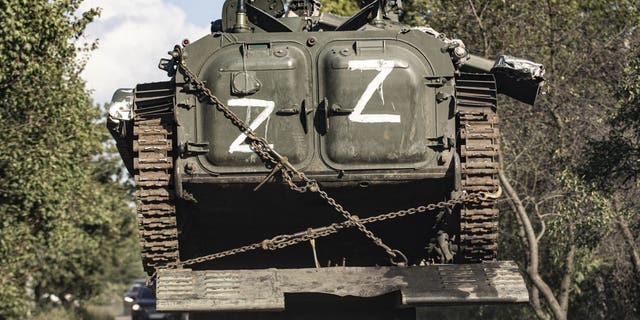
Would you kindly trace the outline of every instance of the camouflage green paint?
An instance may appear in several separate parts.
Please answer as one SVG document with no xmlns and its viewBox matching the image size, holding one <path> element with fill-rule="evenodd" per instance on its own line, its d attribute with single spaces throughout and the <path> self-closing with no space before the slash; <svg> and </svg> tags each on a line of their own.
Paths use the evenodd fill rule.
<svg viewBox="0 0 640 320">
<path fill-rule="evenodd" d="M 455 140 L 454 103 L 449 97 L 438 101 L 435 96 L 450 97 L 454 95 L 453 78 L 455 70 L 448 53 L 440 50 L 447 45 L 427 34 L 417 31 L 402 32 L 394 30 L 344 32 L 213 34 L 194 42 L 185 48 L 188 64 L 221 100 L 231 107 L 262 135 L 274 143 L 275 149 L 303 170 L 322 176 L 321 180 L 334 180 L 352 170 L 358 174 L 389 173 L 407 170 L 419 177 L 444 178 L 451 163 L 438 161 L 443 139 Z M 191 176 L 205 175 L 228 176 L 232 180 L 234 174 L 256 173 L 256 180 L 260 179 L 266 170 L 260 161 L 243 142 L 241 134 L 213 107 L 197 102 L 189 93 L 178 90 L 177 101 L 191 107 L 176 108 L 176 115 L 179 123 L 178 144 L 209 142 L 209 152 L 189 160 L 199 164 Z"/>
</svg>

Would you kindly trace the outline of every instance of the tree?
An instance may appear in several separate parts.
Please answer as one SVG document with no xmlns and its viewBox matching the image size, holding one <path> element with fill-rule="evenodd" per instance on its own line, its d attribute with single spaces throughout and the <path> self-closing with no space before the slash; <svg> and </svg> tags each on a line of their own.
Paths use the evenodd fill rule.
<svg viewBox="0 0 640 320">
<path fill-rule="evenodd" d="M 0 157 L 0 288 L 0 319 L 23 318 L 29 311 L 29 300 L 36 300 L 43 293 L 64 294 L 68 292 L 80 298 L 89 296 L 99 289 L 109 268 L 109 259 L 116 259 L 122 251 L 124 240 L 135 234 L 134 215 L 128 205 L 130 199 L 124 187 L 115 180 L 116 166 L 104 160 L 106 131 L 99 128 L 100 110 L 93 106 L 83 80 L 79 76 L 82 66 L 78 59 L 79 50 L 90 50 L 75 45 L 85 28 L 98 14 L 97 9 L 77 14 L 81 0 L 32 1 L 2 0 L 0 4 L 0 51 L 4 63 L 0 64 L 0 143 L 3 147 Z M 27 295 L 33 289 L 32 297 Z"/>
<path fill-rule="evenodd" d="M 592 139 L 587 149 L 583 173 L 586 179 L 597 184 L 601 190 L 611 198 L 619 214 L 616 220 L 617 235 L 611 239 L 612 243 L 603 245 L 603 252 L 607 252 L 612 268 L 600 276 L 608 283 L 614 283 L 626 289 L 611 292 L 604 297 L 605 305 L 612 313 L 625 317 L 625 306 L 633 304 L 640 299 L 640 287 L 636 285 L 640 279 L 640 250 L 635 236 L 638 232 L 637 228 L 640 218 L 637 213 L 640 206 L 637 200 L 640 193 L 638 186 L 640 174 L 640 118 L 637 111 L 640 106 L 640 52 L 637 48 L 640 38 L 638 34 L 628 33 L 624 43 L 629 49 L 620 87 L 617 91 L 617 104 L 607 121 L 611 126 L 606 135 Z"/>
<path fill-rule="evenodd" d="M 505 99 L 500 100 L 502 143 L 505 165 L 501 177 L 505 187 L 510 186 L 509 196 L 502 204 L 500 259 L 516 259 L 527 272 L 532 300 L 532 309 L 538 317 L 564 319 L 570 314 L 588 314 L 592 317 L 607 315 L 584 312 L 594 308 L 589 298 L 601 297 L 593 285 L 614 263 L 601 252 L 615 235 L 611 233 L 622 212 L 614 199 L 625 199 L 624 195 L 610 196 L 595 182 L 583 179 L 589 141 L 607 134 L 610 127 L 606 120 L 616 104 L 612 98 L 618 90 L 629 47 L 635 45 L 628 40 L 638 27 L 639 11 L 634 1 L 545 1 L 463 0 L 444 1 L 436 0 L 404 0 L 404 23 L 412 25 L 428 25 L 452 37 L 462 39 L 473 53 L 489 57 L 506 54 L 527 58 L 545 64 L 548 77 L 545 92 L 533 108 Z M 616 153 L 621 156 L 634 149 L 618 149 Z M 598 175 L 603 172 L 593 167 L 590 174 Z M 638 313 L 627 306 L 627 314 Z M 634 158 L 623 157 L 624 161 L 634 162 Z"/>
<path fill-rule="evenodd" d="M 429 4 L 413 13 L 414 21 L 422 21 L 463 40 L 476 53 L 490 57 L 506 53 L 542 62 L 547 68 L 548 78 L 547 92 L 533 108 L 508 101 L 500 101 L 505 165 L 501 180 L 506 188 L 510 181 L 513 187 L 502 211 L 503 241 L 501 245 L 502 259 L 515 259 L 521 263 L 531 282 L 532 305 L 538 317 L 565 319 L 572 310 L 589 307 L 571 304 L 582 292 L 581 287 L 586 278 L 594 277 L 602 261 L 598 247 L 608 236 L 615 212 L 609 198 L 597 193 L 597 187 L 580 178 L 580 169 L 589 137 L 597 136 L 608 129 L 603 120 L 613 106 L 611 95 L 616 89 L 618 76 L 624 67 L 625 35 L 636 26 L 638 14 L 633 2 L 618 2 L 614 5 L 604 1 L 579 2 L 565 1 L 548 1 L 544 3 L 529 1 L 411 1 L 412 5 Z"/>
</svg>

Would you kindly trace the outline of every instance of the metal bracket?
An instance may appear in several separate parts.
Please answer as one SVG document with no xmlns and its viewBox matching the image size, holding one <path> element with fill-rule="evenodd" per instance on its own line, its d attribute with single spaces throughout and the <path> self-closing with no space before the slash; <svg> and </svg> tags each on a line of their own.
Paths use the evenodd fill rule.
<svg viewBox="0 0 640 320">
<path fill-rule="evenodd" d="M 181 145 L 180 146 L 180 152 L 183 157 L 194 156 L 204 154 L 206 154 L 210 152 L 209 147 L 209 142 L 190 142 L 188 141 Z"/>
<path fill-rule="evenodd" d="M 276 113 L 278 115 L 284 116 L 295 115 L 300 113 L 300 112 L 299 108 L 298 110 L 295 106 L 291 108 L 285 108 L 277 110 Z"/>
<path fill-rule="evenodd" d="M 168 77 L 172 77 L 175 76 L 176 72 L 176 68 L 175 63 L 173 59 L 170 59 L 162 58 L 159 63 L 158 68 L 162 70 L 167 72 Z"/>
<path fill-rule="evenodd" d="M 352 109 L 347 109 L 337 104 L 333 104 L 330 109 L 331 114 L 334 115 L 347 115 L 353 113 L 354 110 Z"/>
<path fill-rule="evenodd" d="M 432 141 L 435 143 L 429 145 L 429 147 L 434 148 L 441 150 L 446 150 L 451 149 L 454 145 L 455 147 L 455 143 L 452 138 L 443 135 L 438 137 L 430 138 L 427 140 Z"/>
<path fill-rule="evenodd" d="M 445 84 L 450 80 L 445 77 L 441 76 L 425 76 L 425 85 L 429 87 L 438 88 L 442 87 Z"/>
<path fill-rule="evenodd" d="M 190 110 L 195 107 L 195 104 L 191 103 L 189 100 L 185 99 L 181 102 L 177 103 L 177 105 L 178 107 L 183 108 L 187 110 Z"/>
</svg>

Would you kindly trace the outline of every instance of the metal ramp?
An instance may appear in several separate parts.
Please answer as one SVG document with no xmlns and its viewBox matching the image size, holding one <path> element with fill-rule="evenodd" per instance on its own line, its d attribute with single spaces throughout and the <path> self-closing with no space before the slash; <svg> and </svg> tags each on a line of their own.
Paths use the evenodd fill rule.
<svg viewBox="0 0 640 320">
<path fill-rule="evenodd" d="M 409 308 L 430 305 L 514 303 L 529 302 L 528 290 L 515 262 L 506 261 L 461 265 L 437 265 L 406 267 L 334 267 L 311 269 L 210 270 L 196 271 L 189 269 L 159 270 L 156 289 L 157 297 L 157 311 L 233 312 L 240 311 L 285 311 L 285 295 L 289 296 L 299 294 L 320 294 L 343 297 L 372 298 L 392 294 L 398 295 L 395 308 Z"/>
</svg>

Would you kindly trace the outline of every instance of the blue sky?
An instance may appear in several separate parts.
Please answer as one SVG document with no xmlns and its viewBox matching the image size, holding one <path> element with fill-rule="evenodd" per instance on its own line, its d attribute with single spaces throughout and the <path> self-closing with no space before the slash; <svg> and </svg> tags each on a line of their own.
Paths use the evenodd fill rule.
<svg viewBox="0 0 640 320">
<path fill-rule="evenodd" d="M 87 60 L 82 76 L 86 81 L 96 103 L 109 102 L 114 91 L 119 88 L 130 88 L 139 83 L 167 80 L 166 74 L 157 68 L 159 59 L 167 57 L 167 52 L 184 38 L 195 40 L 207 35 L 210 31 L 210 22 L 220 18 L 223 0 L 85 0 L 78 11 L 82 12 L 94 7 L 100 7 L 102 11 L 101 15 L 96 21 L 89 25 L 81 42 L 90 42 L 97 41 L 99 47 L 83 58 Z"/>
<path fill-rule="evenodd" d="M 178 6 L 186 12 L 188 20 L 196 24 L 207 24 L 214 20 L 221 18 L 221 12 L 223 1 L 221 0 L 169 0 L 168 2 Z"/>
</svg>

